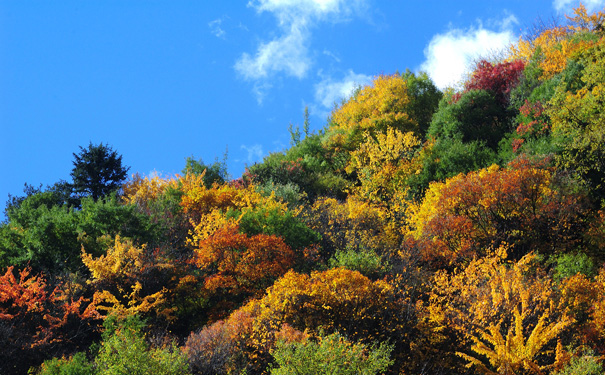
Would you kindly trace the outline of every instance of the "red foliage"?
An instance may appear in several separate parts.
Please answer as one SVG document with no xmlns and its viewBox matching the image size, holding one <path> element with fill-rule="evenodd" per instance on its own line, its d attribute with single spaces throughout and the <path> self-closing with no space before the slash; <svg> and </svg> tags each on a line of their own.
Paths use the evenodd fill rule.
<svg viewBox="0 0 605 375">
<path fill-rule="evenodd" d="M 81 297 L 76 300 L 58 286 L 51 290 L 43 276 L 31 276 L 31 269 L 27 268 L 19 272 L 17 277 L 14 272 L 12 265 L 0 279 L 0 347 L 2 347 L 0 357 L 0 372 L 5 374 L 12 373 L 18 373 L 43 360 L 42 353 L 52 347 L 54 352 L 60 352 L 62 346 L 77 345 L 77 341 L 88 338 L 84 336 L 90 333 L 90 329 L 81 329 L 89 324 L 91 319 L 96 318 L 98 314 L 90 304 L 86 304 L 87 300 Z"/>
<path fill-rule="evenodd" d="M 510 62 L 505 62 L 494 64 L 482 59 L 477 65 L 469 81 L 465 85 L 464 93 L 473 90 L 485 90 L 493 92 L 497 100 L 504 105 L 508 104 L 510 91 L 517 85 L 520 77 L 525 67 L 525 63 L 521 60 L 517 60 Z M 452 104 L 459 100 L 462 93 L 457 93 L 452 98 Z"/>
<path fill-rule="evenodd" d="M 494 65 L 485 60 L 481 60 L 477 65 L 477 67 L 472 76 L 465 86 L 466 91 L 475 90 L 485 90 L 492 91 L 496 96 L 497 100 L 504 104 L 508 103 L 508 96 L 512 88 L 516 86 L 525 67 L 525 63 L 521 60 L 517 60 L 510 62 L 506 62 L 498 63 Z"/>
</svg>

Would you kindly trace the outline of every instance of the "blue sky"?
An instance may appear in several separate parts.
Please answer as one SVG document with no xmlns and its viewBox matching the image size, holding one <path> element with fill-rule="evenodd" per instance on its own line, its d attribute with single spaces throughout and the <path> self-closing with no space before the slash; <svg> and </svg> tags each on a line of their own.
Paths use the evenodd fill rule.
<svg viewBox="0 0 605 375">
<path fill-rule="evenodd" d="M 239 177 L 245 168 L 270 153 L 289 147 L 288 124 L 302 124 L 305 105 L 310 109 L 311 129 L 321 129 L 334 103 L 347 96 L 356 85 L 368 83 L 375 74 L 426 70 L 440 88 L 457 83 L 473 58 L 494 53 L 511 42 L 540 19 L 547 21 L 561 16 L 578 2 L 567 0 L 434 1 L 356 0 L 255 0 L 249 1 L 189 0 L 60 0 L 0 0 L 0 199 L 21 194 L 24 183 L 49 185 L 61 179 L 68 180 L 77 147 L 104 142 L 119 152 L 132 172 L 170 174 L 181 171 L 189 155 L 211 163 L 228 149 L 228 169 L 233 177 Z M 591 10 L 604 6 L 605 0 L 590 0 L 587 5 Z"/>
</svg>

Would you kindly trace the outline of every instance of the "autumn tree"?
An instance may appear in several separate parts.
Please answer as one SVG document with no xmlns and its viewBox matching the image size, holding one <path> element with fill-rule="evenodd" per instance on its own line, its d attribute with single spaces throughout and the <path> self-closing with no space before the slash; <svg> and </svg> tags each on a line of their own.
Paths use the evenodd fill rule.
<svg viewBox="0 0 605 375">
<path fill-rule="evenodd" d="M 282 238 L 272 235 L 259 234 L 251 236 L 239 233 L 237 225 L 229 225 L 219 229 L 205 240 L 200 241 L 196 250 L 194 261 L 204 276 L 204 292 L 208 298 L 218 304 L 214 309 L 212 315 L 220 317 L 248 297 L 260 295 L 273 281 L 287 272 L 294 265 L 294 252 L 284 242 Z"/>
<path fill-rule="evenodd" d="M 574 320 L 558 303 L 560 297 L 552 281 L 536 263 L 536 255 L 530 254 L 511 264 L 502 263 L 506 250 L 500 247 L 493 255 L 471 261 L 464 269 L 452 275 L 440 271 L 435 277 L 435 288 L 431 297 L 433 320 L 453 327 L 460 332 L 467 345 L 457 353 L 470 367 L 483 374 L 541 374 L 562 364 L 558 361 L 565 359 L 563 345 L 568 344 L 566 332 L 570 329 Z"/>
<path fill-rule="evenodd" d="M 581 68 L 576 76 L 571 75 L 562 80 L 549 104 L 547 112 L 552 121 L 552 131 L 563 150 L 559 159 L 560 165 L 578 173 L 580 177 L 588 181 L 595 190 L 597 197 L 602 198 L 605 178 L 605 170 L 603 149 L 605 148 L 605 135 L 601 126 L 605 120 L 602 109 L 605 98 L 605 74 L 602 68 L 605 61 L 605 41 L 602 37 L 595 45 L 578 52 L 577 60 Z"/>
<path fill-rule="evenodd" d="M 169 283 L 174 281 L 171 277 L 174 272 L 175 264 L 167 262 L 161 255 L 148 250 L 145 245 L 137 246 L 130 240 L 115 236 L 114 242 L 105 255 L 94 257 L 83 249 L 81 254 L 83 262 L 90 271 L 92 278 L 91 283 L 95 291 L 93 302 L 96 308 L 106 316 L 112 315 L 122 318 L 138 314 L 142 314 L 170 321 L 173 317 L 173 310 L 167 303 L 167 297 L 170 287 Z"/>
<path fill-rule="evenodd" d="M 406 246 L 418 248 L 426 260 L 437 265 L 454 265 L 461 260 L 484 254 L 486 249 L 498 247 L 503 244 L 510 244 L 509 255 L 515 260 L 532 251 L 539 251 L 546 254 L 568 251 L 581 243 L 581 234 L 586 207 L 581 195 L 572 192 L 565 188 L 565 180 L 557 177 L 555 171 L 525 158 L 519 158 L 503 169 L 495 165 L 488 168 L 451 178 L 442 183 L 432 184 L 423 201 L 413 211 L 410 221 L 411 229 Z"/>
<path fill-rule="evenodd" d="M 82 296 L 78 297 L 64 285 L 59 284 L 55 286 L 49 284 L 43 275 L 32 275 L 32 271 L 29 267 L 17 272 L 11 265 L 0 278 L 0 343 L 2 347 L 0 354 L 0 371 L 4 374 L 23 374 L 32 366 L 39 364 L 49 355 L 59 355 L 71 350 L 80 348 L 89 343 L 94 329 L 94 320 L 98 315 L 92 304 Z"/>
<path fill-rule="evenodd" d="M 362 140 L 364 132 L 369 132 L 373 134 L 386 131 L 389 127 L 404 131 L 417 131 L 417 122 L 409 116 L 408 110 L 410 103 L 410 98 L 407 91 L 407 81 L 399 75 L 391 76 L 379 76 L 368 86 L 362 88 L 355 92 L 352 97 L 333 112 L 331 116 L 331 123 L 328 133 L 328 141 L 331 147 L 342 148 L 346 150 L 353 150 Z"/>
</svg>

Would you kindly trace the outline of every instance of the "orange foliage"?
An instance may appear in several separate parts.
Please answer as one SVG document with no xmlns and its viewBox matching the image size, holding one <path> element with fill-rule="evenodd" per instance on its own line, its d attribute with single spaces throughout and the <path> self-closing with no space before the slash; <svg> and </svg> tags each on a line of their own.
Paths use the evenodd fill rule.
<svg viewBox="0 0 605 375">
<path fill-rule="evenodd" d="M 67 346 L 74 345 L 80 345 L 82 341 L 86 341 L 92 330 L 91 323 L 98 315 L 92 304 L 82 297 L 75 299 L 63 285 L 59 285 L 54 288 L 50 287 L 43 276 L 32 276 L 30 268 L 22 269 L 16 277 L 13 266 L 7 269 L 5 274 L 0 276 L 0 327 L 2 331 L 0 338 L 0 358 L 3 362 L 0 366 L 0 370 L 5 369 L 11 373 L 19 373 L 19 369 L 25 373 L 29 367 L 38 363 L 44 359 L 42 353 L 48 354 L 49 349 L 59 352 Z"/>
<path fill-rule="evenodd" d="M 441 265 L 455 264 L 464 258 L 469 259 L 489 248 L 496 248 L 503 244 L 510 244 L 509 253 L 515 260 L 533 250 L 549 253 L 570 249 L 581 240 L 580 228 L 586 211 L 581 196 L 557 191 L 553 171 L 522 157 L 510 163 L 508 168 L 501 168 L 495 165 L 488 168 L 456 176 L 441 183 L 432 183 L 422 203 L 412 209 L 409 222 L 411 226 L 406 245 L 419 248 L 425 260 Z"/>
<path fill-rule="evenodd" d="M 194 263 L 206 274 L 204 285 L 207 292 L 211 295 L 217 295 L 237 297 L 257 295 L 263 292 L 266 287 L 270 286 L 274 279 L 279 277 L 287 272 L 294 262 L 294 253 L 283 241 L 280 237 L 261 234 L 250 237 L 244 234 L 240 234 L 236 225 L 228 225 L 218 230 L 211 236 L 200 242 L 195 252 Z"/>
<path fill-rule="evenodd" d="M 542 72 L 542 78 L 546 80 L 563 71 L 567 65 L 568 60 L 576 53 L 590 47 L 593 43 L 588 41 L 572 39 L 573 33 L 580 31 L 602 31 L 605 18 L 605 12 L 598 12 L 588 15 L 585 6 L 581 4 L 573 10 L 574 16 L 566 16 L 570 22 L 570 27 L 555 27 L 545 30 L 533 40 L 527 40 L 521 37 L 516 45 L 511 46 L 509 59 L 512 60 L 520 59 L 528 63 L 537 54 Z"/>
</svg>

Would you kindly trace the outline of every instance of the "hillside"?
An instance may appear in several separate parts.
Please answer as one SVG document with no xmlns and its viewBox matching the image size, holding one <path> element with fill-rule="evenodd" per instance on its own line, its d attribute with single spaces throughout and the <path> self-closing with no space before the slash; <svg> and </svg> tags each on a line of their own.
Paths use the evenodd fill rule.
<svg viewBox="0 0 605 375">
<path fill-rule="evenodd" d="M 303 128 L 291 127 L 291 147 L 249 167 L 241 177 L 229 180 L 224 160 L 209 165 L 190 157 L 180 175 L 170 176 L 130 174 L 120 155 L 108 145 L 91 145 L 76 152 L 71 181 L 60 181 L 47 188 L 27 186 L 24 196 L 9 198 L 0 232 L 0 374 L 185 374 L 601 374 L 605 352 L 605 20 L 605 11 L 589 14 L 582 5 L 560 25 L 544 26 L 520 40 L 501 56 L 481 58 L 460 88 L 440 91 L 425 73 L 404 72 L 378 76 L 334 109 L 322 131 L 310 132 L 307 114 Z"/>
</svg>

